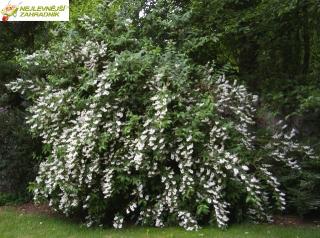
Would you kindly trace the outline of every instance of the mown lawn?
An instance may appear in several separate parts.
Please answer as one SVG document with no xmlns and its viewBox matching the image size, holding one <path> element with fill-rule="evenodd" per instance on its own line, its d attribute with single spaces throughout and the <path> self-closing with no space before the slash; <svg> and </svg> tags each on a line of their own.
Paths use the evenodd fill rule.
<svg viewBox="0 0 320 238">
<path fill-rule="evenodd" d="M 187 232 L 179 228 L 167 228 L 163 229 L 151 228 L 128 228 L 121 230 L 94 228 L 89 229 L 82 226 L 60 218 L 50 217 L 43 215 L 27 214 L 19 212 L 13 209 L 0 209 L 0 238 L 132 238 L 140 237 L 145 238 L 171 238 L 190 237 L 234 238 L 320 238 L 320 228 L 308 226 L 304 227 L 284 227 L 272 225 L 233 225 L 226 231 L 222 231 L 216 228 L 209 227 L 203 228 L 197 232 Z"/>
</svg>

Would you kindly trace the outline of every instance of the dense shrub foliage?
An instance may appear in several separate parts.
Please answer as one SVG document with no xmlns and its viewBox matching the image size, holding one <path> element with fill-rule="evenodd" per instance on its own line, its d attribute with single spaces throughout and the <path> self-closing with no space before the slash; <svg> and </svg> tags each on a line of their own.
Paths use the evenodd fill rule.
<svg viewBox="0 0 320 238">
<path fill-rule="evenodd" d="M 33 160 L 32 156 L 37 150 L 37 141 L 31 139 L 26 126 L 24 123 L 24 114 L 20 111 L 7 108 L 0 108 L 0 144 L 1 142 L 0 151 L 0 196 L 3 192 L 3 198 L 8 196 L 8 200 L 23 200 L 31 197 L 27 192 L 28 183 L 35 179 L 36 171 L 36 160 Z M 0 202 L 1 204 L 5 202 Z"/>
<path fill-rule="evenodd" d="M 33 34 L 38 34 L 41 32 L 38 24 L 29 25 L 22 22 L 14 22 L 16 23 L 0 24 L 0 205 L 10 202 L 21 202 L 32 197 L 27 190 L 28 183 L 35 179 L 37 161 L 32 158 L 37 153 L 39 140 L 32 138 L 25 123 L 25 113 L 24 111 L 25 103 L 18 94 L 14 94 L 7 89 L 5 84 L 13 80 L 17 77 L 19 68 L 14 59 L 14 52 L 15 48 L 23 47 L 25 49 L 32 49 L 33 45 L 30 44 Z"/>
<path fill-rule="evenodd" d="M 21 77 L 8 85 L 14 92 L 19 91 L 33 103 L 28 109 L 30 115 L 27 122 L 33 133 L 41 137 L 48 155 L 41 164 L 34 188 L 35 200 L 49 200 L 50 205 L 68 215 L 80 212 L 85 212 L 88 225 L 101 223 L 110 216 L 114 217 L 113 227 L 122 228 L 124 220 L 161 227 L 170 223 L 177 223 L 188 230 L 197 230 L 201 222 L 215 221 L 219 227 L 226 227 L 231 217 L 240 211 L 255 221 L 272 220 L 272 207 L 284 210 L 286 203 L 284 194 L 277 179 L 272 172 L 271 163 L 284 164 L 299 171 L 298 157 L 314 158 L 312 148 L 294 142 L 295 130 L 289 130 L 283 122 L 279 121 L 270 134 L 256 135 L 255 115 L 258 97 L 249 93 L 243 85 L 225 78 L 227 67 L 218 67 L 195 56 L 193 50 L 204 42 L 212 46 L 217 40 L 217 36 L 203 38 L 188 36 L 187 32 L 192 26 L 188 23 L 193 11 L 173 1 L 148 1 L 144 6 L 138 1 L 110 1 L 102 5 L 101 12 L 95 19 L 84 17 L 76 27 L 66 30 L 61 29 L 54 33 L 64 35 L 63 40 L 31 55 L 23 55 L 19 61 L 22 68 Z M 157 24 L 162 27 L 162 31 L 149 27 Z M 177 31 L 177 27 L 182 27 L 181 31 Z"/>
</svg>

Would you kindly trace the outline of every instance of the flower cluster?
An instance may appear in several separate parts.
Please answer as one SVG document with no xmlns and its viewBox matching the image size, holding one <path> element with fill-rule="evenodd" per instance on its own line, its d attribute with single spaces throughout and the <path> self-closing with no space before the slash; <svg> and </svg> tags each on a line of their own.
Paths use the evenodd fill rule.
<svg viewBox="0 0 320 238">
<path fill-rule="evenodd" d="M 117 229 L 118 229 L 122 228 L 123 224 L 123 222 L 124 218 L 122 216 L 118 215 L 117 214 L 114 218 L 113 227 Z"/>
</svg>

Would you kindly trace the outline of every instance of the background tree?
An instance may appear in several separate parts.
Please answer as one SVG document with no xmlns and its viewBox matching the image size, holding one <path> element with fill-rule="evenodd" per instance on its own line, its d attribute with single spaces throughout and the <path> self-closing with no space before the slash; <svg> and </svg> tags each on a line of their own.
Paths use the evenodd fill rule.
<svg viewBox="0 0 320 238">
<path fill-rule="evenodd" d="M 30 23 L 1 23 L 0 26 L 0 91 L 0 141 L 1 145 L 0 150 L 0 195 L 1 199 L 0 203 L 4 203 L 8 200 L 23 200 L 28 197 L 27 188 L 28 183 L 34 180 L 36 173 L 36 162 L 33 158 L 40 143 L 32 139 L 25 124 L 24 119 L 26 115 L 24 109 L 27 104 L 19 95 L 8 91 L 5 84 L 15 79 L 19 74 L 19 68 L 15 58 L 17 50 L 22 48 L 27 51 L 36 49 L 36 44 L 35 35 L 40 35 L 42 31 L 40 24 Z"/>
</svg>

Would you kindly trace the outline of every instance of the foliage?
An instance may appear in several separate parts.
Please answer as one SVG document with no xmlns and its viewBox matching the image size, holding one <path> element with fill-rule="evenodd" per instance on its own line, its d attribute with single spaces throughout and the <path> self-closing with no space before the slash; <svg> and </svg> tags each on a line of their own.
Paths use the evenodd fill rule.
<svg viewBox="0 0 320 238">
<path fill-rule="evenodd" d="M 197 230 L 200 222 L 214 221 L 220 227 L 226 227 L 231 217 L 241 212 L 255 221 L 271 221 L 272 205 L 284 210 L 285 196 L 276 177 L 272 175 L 270 163 L 275 160 L 279 165 L 284 164 L 293 169 L 299 169 L 297 158 L 315 158 L 310 147 L 294 142 L 295 130 L 289 130 L 282 121 L 273 128 L 273 133 L 260 136 L 256 133 L 255 121 L 257 97 L 247 91 L 243 85 L 225 79 L 224 74 L 233 68 L 217 66 L 213 63 L 214 57 L 205 57 L 202 53 L 209 49 L 214 49 L 219 39 L 219 35 L 199 37 L 206 29 L 192 25 L 195 3 L 159 1 L 108 1 L 101 6 L 99 14 L 94 18 L 84 17 L 77 26 L 56 31 L 64 37 L 62 41 L 54 43 L 47 49 L 37 51 L 30 55 L 22 55 L 19 59 L 22 77 L 8 85 L 12 90 L 20 92 L 33 103 L 28 109 L 30 114 L 27 121 L 33 134 L 42 138 L 47 156 L 40 166 L 34 189 L 36 200 L 49 200 L 50 205 L 68 215 L 81 212 L 86 214 L 87 225 L 99 224 L 109 217 L 114 216 L 114 227 L 121 228 L 124 220 L 161 227 L 171 223 L 176 223 L 188 230 Z"/>
<path fill-rule="evenodd" d="M 36 166 L 37 162 L 32 158 L 33 154 L 37 153 L 39 140 L 31 138 L 24 121 L 25 114 L 24 111 L 26 104 L 18 94 L 14 94 L 6 89 L 5 84 L 15 79 L 18 75 L 19 67 L 14 58 L 16 49 L 23 46 L 25 50 L 32 49 L 35 45 L 34 34 L 40 35 L 41 29 L 38 24 L 29 24 L 21 22 L 14 22 L 12 23 L 0 24 L 0 89 L 0 169 L 0 189 L 1 197 L 11 198 L 15 201 L 19 200 L 21 201 L 31 197 L 27 190 L 27 186 L 29 182 L 34 180 L 36 173 Z M 2 201 L 9 199 L 2 199 Z"/>
<path fill-rule="evenodd" d="M 280 111 L 297 111 L 299 108 L 298 100 L 300 87 L 319 87 L 319 67 L 320 63 L 319 52 L 319 33 L 318 29 L 319 21 L 319 1 L 295 0 L 276 0 L 264 1 L 260 0 L 252 1 L 217 1 L 213 0 L 209 5 L 205 5 L 199 0 L 196 8 L 205 20 L 205 24 L 213 26 L 222 36 L 224 48 L 220 48 L 221 59 L 231 59 L 238 68 L 240 78 L 247 82 L 251 89 L 264 95 L 266 103 Z M 307 97 L 312 95 L 312 89 L 303 97 Z M 214 9 L 215 14 L 208 16 Z"/>
<path fill-rule="evenodd" d="M 0 122 L 1 120 L 0 129 L 1 133 L 0 138 L 1 147 L 0 154 L 0 177 L 1 175 L 0 184 L 1 192 L 10 194 L 14 197 L 20 196 L 20 199 L 24 199 L 28 197 L 27 191 L 26 189 L 29 182 L 35 180 L 36 170 L 35 171 L 36 161 L 32 159 L 32 153 L 37 152 L 37 140 L 31 140 L 26 127 L 23 123 L 24 114 L 19 111 L 11 111 L 4 111 L 0 112 Z"/>
<path fill-rule="evenodd" d="M 3 199 L 3 201 L 13 201 L 30 199 L 30 195 L 27 190 L 28 183 L 34 180 L 36 172 L 37 162 L 33 157 L 39 152 L 39 140 L 30 136 L 25 125 L 25 109 L 27 102 L 18 95 L 7 90 L 5 84 L 15 79 L 19 73 L 19 66 L 16 61 L 15 57 L 19 48 L 27 52 L 34 49 L 39 48 L 40 44 L 43 48 L 54 36 L 50 29 L 55 29 L 56 25 L 52 23 L 18 22 L 8 22 L 4 24 L 0 24 L 0 115 L 0 141 L 1 145 L 0 150 L 0 192 L 6 197 L 11 199 Z M 80 1 L 71 4 L 72 8 L 72 14 L 75 15 L 75 5 L 80 13 L 80 7 L 85 11 L 85 6 L 90 10 L 88 2 Z"/>
<path fill-rule="evenodd" d="M 320 207 L 320 197 L 319 193 L 320 185 L 320 178 L 319 174 L 320 166 L 320 159 L 315 160 L 303 161 L 301 165 L 302 168 L 301 173 L 291 173 L 285 169 L 282 169 L 280 173 L 278 172 L 281 176 L 281 182 L 287 192 L 288 204 L 288 208 L 291 213 L 300 215 L 301 216 L 305 216 L 311 218 L 316 216 Z"/>
<path fill-rule="evenodd" d="M 272 0 L 266 1 L 260 0 L 250 1 L 222 0 L 200 1 L 191 1 L 193 9 L 192 25 L 203 30 L 200 37 L 207 38 L 213 31 L 219 36 L 218 47 L 211 47 L 207 44 L 203 45 L 205 50 L 197 50 L 206 60 L 214 57 L 217 63 L 222 64 L 229 61 L 241 81 L 245 83 L 251 91 L 261 95 L 260 105 L 263 109 L 258 121 L 264 121 L 258 125 L 264 130 L 265 124 L 272 125 L 279 118 L 286 116 L 289 125 L 299 130 L 299 138 L 319 148 L 319 122 L 320 118 L 319 107 L 320 70 L 319 23 L 319 1 L 297 0 Z M 313 169 L 318 167 L 319 161 L 304 162 L 302 175 L 293 174 L 289 175 L 287 170 L 275 165 L 276 171 L 284 182 L 290 202 L 292 211 L 299 210 L 300 214 L 310 212 L 309 208 L 313 207 L 313 212 L 319 212 L 319 205 L 315 206 L 305 204 L 318 204 L 320 195 L 318 187 L 319 170 Z"/>
<path fill-rule="evenodd" d="M 30 197 L 28 197 L 24 194 L 20 194 L 18 195 L 15 193 L 9 193 L 5 192 L 7 193 L 0 193 L 0 206 L 16 205 L 24 203 L 28 201 L 29 201 Z"/>
<path fill-rule="evenodd" d="M 94 13 L 96 9 L 98 4 L 101 3 L 101 0 L 85 0 L 87 1 L 79 0 L 73 0 L 71 1 L 70 2 L 70 20 L 71 24 L 75 22 L 78 18 L 83 16 L 84 15 L 89 15 L 94 16 L 95 13 Z"/>
</svg>

